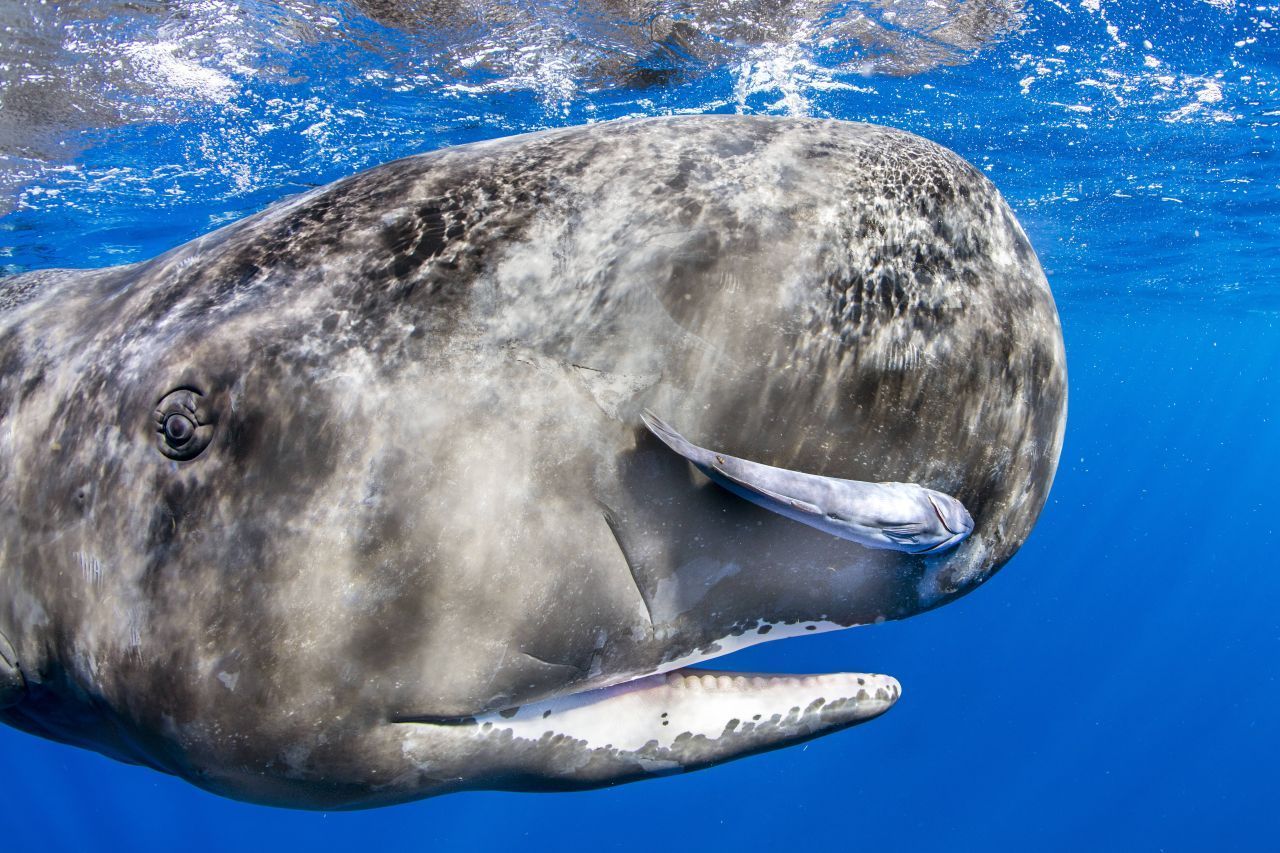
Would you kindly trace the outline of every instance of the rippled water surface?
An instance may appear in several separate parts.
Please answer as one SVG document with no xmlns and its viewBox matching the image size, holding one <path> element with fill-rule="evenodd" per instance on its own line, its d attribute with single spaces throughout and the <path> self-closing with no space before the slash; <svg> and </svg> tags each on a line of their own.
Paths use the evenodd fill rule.
<svg viewBox="0 0 1280 853">
<path fill-rule="evenodd" d="M 1047 224 L 1038 246 L 1050 269 L 1074 274 L 1057 286 L 1139 294 L 1255 291 L 1260 300 L 1276 296 L 1250 255 L 1277 251 L 1276 230 L 1263 223 L 1278 194 L 1275 146 L 1280 68 L 1277 7 L 1221 1 L 1158 4 L 919 0 L 855 3 L 724 0 L 714 3 L 601 0 L 567 3 L 363 0 L 359 3 L 236 3 L 219 0 L 39 3 L 9 0 L 0 12 L 0 195 L 5 263 L 9 270 L 138 260 L 291 193 L 395 157 L 444 145 L 555 125 L 670 111 L 805 113 L 899 125 L 949 145 L 988 171 L 1031 227 Z M 1135 243 L 1166 253 L 1193 241 L 1213 246 L 1226 281 L 1180 280 L 1133 254 Z"/>
<path fill-rule="evenodd" d="M 903 680 L 906 698 L 881 720 L 840 735 L 696 774 L 582 795 L 459 795 L 375 813 L 327 816 L 276 811 L 223 801 L 157 774 L 4 730 L 0 752 L 11 817 L 0 850 L 295 848 L 534 849 L 587 845 L 609 850 L 826 848 L 1140 850 L 1275 849 L 1280 748 L 1280 591 L 1276 512 L 1280 274 L 1280 5 L 1214 0 L 1169 2 L 945 0 L 851 2 L 586 0 L 542 3 L 469 0 L 310 2 L 0 1 L 0 272 L 139 261 L 288 195 L 401 155 L 515 132 L 626 116 L 687 112 L 807 114 L 898 125 L 950 146 L 986 172 L 1011 202 L 1049 274 L 1064 322 L 1073 397 L 1065 451 L 1052 498 L 1030 543 L 992 583 L 958 603 L 915 620 L 751 649 L 730 663 L 746 670 L 884 670 Z"/>
</svg>

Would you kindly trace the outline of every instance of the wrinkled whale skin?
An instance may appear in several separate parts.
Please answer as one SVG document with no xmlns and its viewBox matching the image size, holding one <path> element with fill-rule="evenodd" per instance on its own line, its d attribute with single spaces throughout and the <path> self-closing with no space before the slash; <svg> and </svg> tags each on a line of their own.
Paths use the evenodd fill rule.
<svg viewBox="0 0 1280 853">
<path fill-rule="evenodd" d="M 706 679 L 678 668 L 759 641 L 904 617 L 947 603 L 989 578 L 1023 544 L 1047 498 L 1061 446 L 1066 412 L 1065 360 L 1053 296 L 1026 237 L 990 181 L 954 154 L 913 134 L 859 123 L 760 117 L 670 117 L 555 130 L 407 157 L 288 200 L 143 263 L 94 271 L 39 271 L 0 281 L 0 626 L 21 668 L 0 718 L 15 727 L 178 775 L 221 795 L 310 809 L 366 807 L 470 788 L 550 790 L 587 787 L 699 767 L 822 734 L 874 717 L 898 698 L 896 681 Z M 659 411 L 695 443 L 773 466 L 863 481 L 913 483 L 957 497 L 971 513 L 975 529 L 957 548 L 935 556 L 866 549 L 768 512 L 710 483 L 642 427 L 642 410 Z M 174 392 L 197 393 L 210 444 L 189 462 L 160 453 L 156 411 Z M 598 733 L 586 695 L 654 716 L 625 743 Z M 720 711 L 740 697 L 762 717 Z M 689 707 L 690 723 L 658 715 Z"/>
</svg>

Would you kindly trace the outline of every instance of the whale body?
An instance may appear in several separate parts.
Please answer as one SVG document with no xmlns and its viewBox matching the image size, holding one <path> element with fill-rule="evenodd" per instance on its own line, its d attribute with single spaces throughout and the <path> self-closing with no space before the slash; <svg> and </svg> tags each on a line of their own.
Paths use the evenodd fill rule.
<svg viewBox="0 0 1280 853">
<path fill-rule="evenodd" d="M 1062 337 L 1050 290 L 1030 244 L 991 182 L 952 152 L 903 131 L 833 120 L 677 116 L 554 130 L 407 157 L 288 200 L 143 263 L 97 270 L 31 271 L 0 283 L 0 717 L 14 727 L 177 775 L 218 794 L 274 805 L 330 809 L 374 806 L 467 789 L 555 790 L 590 787 L 688 770 L 818 736 L 876 717 L 900 695 L 892 677 L 857 673 L 799 676 L 713 672 L 690 666 L 757 642 L 905 617 L 950 602 L 990 578 L 1025 541 L 1048 495 L 1064 435 L 1066 383 Z M 734 493 L 644 425 L 647 409 L 678 426 L 687 443 L 776 471 L 867 483 L 909 484 L 938 508 L 937 536 L 918 548 L 868 547 Z"/>
</svg>

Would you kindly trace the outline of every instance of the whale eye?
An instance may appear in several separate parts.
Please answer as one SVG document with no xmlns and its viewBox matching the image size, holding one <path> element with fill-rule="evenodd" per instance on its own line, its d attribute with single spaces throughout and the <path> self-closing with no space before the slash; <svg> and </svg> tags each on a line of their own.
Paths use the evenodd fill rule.
<svg viewBox="0 0 1280 853">
<path fill-rule="evenodd" d="M 170 448 L 180 449 L 184 446 L 194 437 L 196 426 L 194 422 L 184 414 L 172 413 L 166 417 L 163 426 L 163 431 L 166 442 Z"/>
<path fill-rule="evenodd" d="M 207 447 L 213 437 L 214 423 L 203 396 L 199 391 L 189 388 L 180 388 L 165 395 L 157 405 L 154 414 L 158 450 L 167 457 L 179 461 L 186 461 L 195 458 Z"/>
</svg>

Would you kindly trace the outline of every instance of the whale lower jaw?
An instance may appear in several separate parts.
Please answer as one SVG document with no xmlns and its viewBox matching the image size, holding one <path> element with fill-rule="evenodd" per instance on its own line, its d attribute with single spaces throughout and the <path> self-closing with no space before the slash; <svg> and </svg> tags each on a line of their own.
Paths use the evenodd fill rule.
<svg viewBox="0 0 1280 853">
<path fill-rule="evenodd" d="M 478 724 L 511 729 L 516 736 L 538 738 L 549 732 L 584 741 L 587 745 L 636 752 L 654 743 L 658 748 L 670 748 L 682 738 L 718 739 L 768 728 L 776 736 L 810 735 L 874 718 L 888 710 L 900 695 L 900 685 L 891 676 L 849 673 L 802 676 L 755 674 L 694 669 L 683 669 L 477 717 Z"/>
<path fill-rule="evenodd" d="M 887 675 L 844 673 L 799 676 L 682 669 L 451 722 L 446 726 L 459 736 L 475 738 L 477 748 L 494 747 L 512 755 L 538 753 L 539 776 L 548 787 L 587 787 L 693 769 L 806 740 L 873 719 L 888 710 L 902 694 L 898 681 Z M 412 728 L 445 726 L 442 720 L 403 720 Z"/>
</svg>

